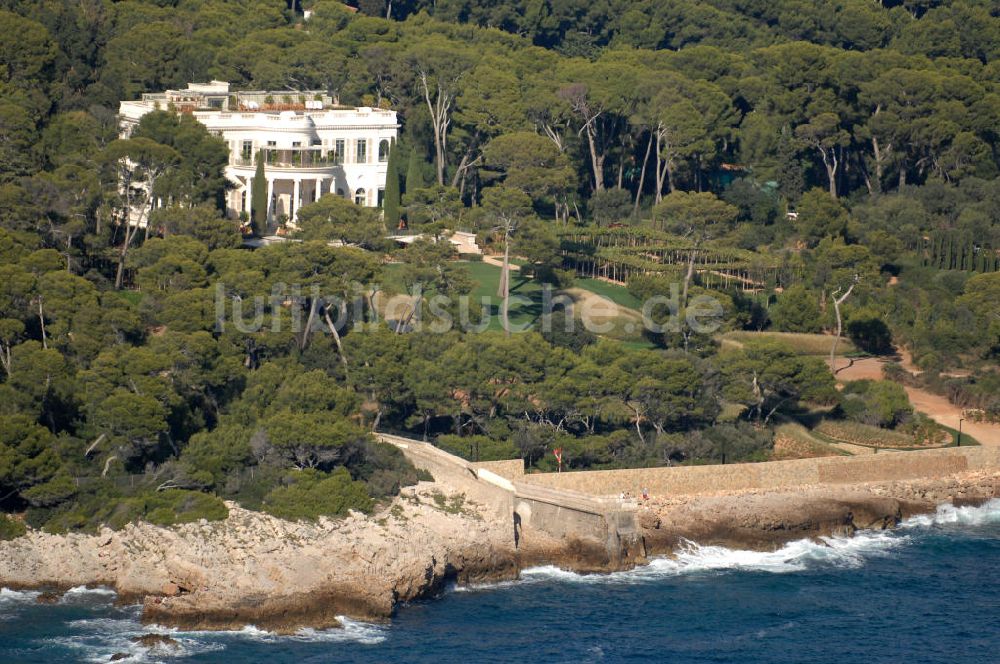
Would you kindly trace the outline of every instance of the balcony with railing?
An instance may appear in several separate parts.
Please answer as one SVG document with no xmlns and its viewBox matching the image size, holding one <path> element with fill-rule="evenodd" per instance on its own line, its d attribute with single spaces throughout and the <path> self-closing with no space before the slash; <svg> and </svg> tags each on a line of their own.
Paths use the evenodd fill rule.
<svg viewBox="0 0 1000 664">
<path fill-rule="evenodd" d="M 319 168 L 332 167 L 343 163 L 342 157 L 333 150 L 326 150 L 316 147 L 310 148 L 295 148 L 287 149 L 269 148 L 264 150 L 264 163 L 269 168 L 286 168 L 290 169 L 303 168 Z M 237 166 L 250 167 L 256 167 L 257 155 L 244 152 L 233 159 L 233 164 Z"/>
</svg>

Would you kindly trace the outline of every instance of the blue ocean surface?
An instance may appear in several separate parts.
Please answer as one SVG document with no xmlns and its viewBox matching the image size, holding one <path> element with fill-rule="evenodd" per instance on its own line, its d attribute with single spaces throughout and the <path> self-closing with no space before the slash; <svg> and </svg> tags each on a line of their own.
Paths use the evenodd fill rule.
<svg viewBox="0 0 1000 664">
<path fill-rule="evenodd" d="M 863 533 L 851 539 L 794 542 L 773 553 L 757 553 L 691 544 L 675 558 L 661 559 L 634 571 L 602 576 L 582 576 L 547 567 L 526 570 L 519 581 L 469 589 L 451 589 L 438 599 L 404 606 L 389 626 L 345 621 L 345 628 L 280 637 L 249 627 L 237 632 L 185 632 L 139 624 L 137 607 L 116 607 L 111 591 L 74 589 L 55 605 L 38 605 L 37 593 L 0 590 L 0 662 L 107 662 L 116 652 L 129 654 L 128 662 L 296 662 L 508 662 L 512 661 L 591 662 L 966 662 L 979 664 L 1000 661 L 1000 499 L 978 507 L 941 506 L 935 514 L 911 519 L 896 531 Z M 144 649 L 130 639 L 148 633 L 165 633 L 180 642 L 177 649 Z"/>
</svg>

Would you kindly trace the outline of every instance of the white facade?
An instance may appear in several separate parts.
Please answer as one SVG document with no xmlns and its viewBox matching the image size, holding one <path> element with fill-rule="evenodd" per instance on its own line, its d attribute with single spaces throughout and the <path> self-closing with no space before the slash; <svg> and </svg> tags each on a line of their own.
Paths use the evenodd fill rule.
<svg viewBox="0 0 1000 664">
<path fill-rule="evenodd" d="M 234 186 L 227 194 L 227 208 L 232 217 L 244 212 L 250 217 L 257 157 L 263 150 L 268 194 L 268 225 L 270 229 L 285 221 L 294 224 L 299 208 L 330 192 L 366 206 L 381 206 L 386 177 L 389 148 L 396 138 L 399 125 L 394 111 L 365 107 L 344 107 L 323 92 L 230 92 L 228 82 L 213 81 L 207 84 L 189 84 L 188 89 L 143 95 L 142 100 L 121 102 L 119 115 L 123 135 L 129 135 L 142 116 L 151 111 L 168 109 L 191 114 L 212 133 L 222 137 L 229 147 L 230 159 L 225 173 Z"/>
</svg>

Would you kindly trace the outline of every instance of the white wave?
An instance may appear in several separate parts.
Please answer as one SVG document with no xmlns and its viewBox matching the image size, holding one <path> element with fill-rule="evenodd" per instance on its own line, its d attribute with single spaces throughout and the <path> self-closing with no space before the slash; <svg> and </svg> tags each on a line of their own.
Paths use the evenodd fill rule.
<svg viewBox="0 0 1000 664">
<path fill-rule="evenodd" d="M 298 631 L 292 638 L 305 641 L 326 642 L 339 642 L 348 641 L 371 645 L 383 642 L 386 638 L 386 627 L 379 625 L 353 620 L 344 616 L 337 616 L 343 627 L 324 630 L 315 630 L 307 628 Z"/>
<path fill-rule="evenodd" d="M 539 582 L 548 581 L 571 582 L 585 582 L 598 581 L 602 578 L 607 579 L 622 573 L 607 575 L 585 575 L 566 570 L 550 565 L 521 569 L 520 577 L 522 582 Z"/>
<path fill-rule="evenodd" d="M 75 619 L 68 622 L 67 626 L 73 630 L 88 633 L 125 634 L 129 635 L 154 632 L 161 633 L 154 625 L 144 626 L 139 622 L 139 612 L 137 607 L 129 617 L 103 617 Z"/>
<path fill-rule="evenodd" d="M 113 589 L 105 587 L 95 587 L 89 588 L 85 586 L 76 586 L 67 590 L 60 599 L 61 604 L 81 600 L 116 597 L 117 593 Z"/>
<path fill-rule="evenodd" d="M 233 632 L 216 632 L 216 634 L 224 634 L 237 637 L 269 642 L 293 641 L 308 642 L 355 642 L 365 644 L 376 644 L 386 640 L 385 627 L 369 623 L 353 620 L 344 616 L 337 616 L 342 626 L 338 628 L 323 629 L 303 628 L 292 634 L 280 635 L 260 629 L 252 625 L 247 625 L 241 630 Z M 202 634 L 211 634 L 207 632 Z"/>
<path fill-rule="evenodd" d="M 909 518 L 899 525 L 904 528 L 926 527 L 950 525 L 956 525 L 977 526 L 995 523 L 1000 523 L 1000 499 L 994 498 L 978 506 L 968 506 L 956 507 L 950 503 L 939 505 L 934 514 L 920 515 Z"/>
<path fill-rule="evenodd" d="M 469 592 L 483 592 L 506 588 L 514 586 L 524 580 L 513 579 L 504 581 L 476 583 L 449 586 L 445 591 L 452 592 L 462 593 Z M 529 570 L 523 570 L 522 575 L 526 572 Z"/>
<path fill-rule="evenodd" d="M 5 588 L 0 588 L 0 621 L 2 621 L 14 618 L 17 612 L 16 605 L 30 604 L 34 604 L 40 593 L 37 591 L 18 591 Z"/>
<path fill-rule="evenodd" d="M 277 635 L 249 624 L 238 630 L 198 630 L 186 631 L 154 624 L 144 625 L 139 622 L 137 609 L 129 618 L 94 618 L 74 620 L 68 623 L 72 634 L 44 640 L 46 646 L 56 645 L 76 653 L 75 659 L 91 662 L 107 662 L 113 654 L 122 653 L 128 655 L 127 662 L 157 662 L 224 650 L 231 640 L 250 640 L 266 643 L 279 643 L 285 641 L 314 642 L 350 642 L 372 645 L 383 642 L 386 638 L 386 627 L 353 620 L 342 616 L 338 617 L 343 627 L 324 630 L 303 629 L 293 635 Z M 165 635 L 174 640 L 176 646 L 160 645 L 149 648 L 136 643 L 131 639 L 147 634 Z"/>
<path fill-rule="evenodd" d="M 117 653 L 123 653 L 129 656 L 128 662 L 162 661 L 166 659 L 190 657 L 196 654 L 224 650 L 224 645 L 203 640 L 192 635 L 155 625 L 142 625 L 138 619 L 139 608 L 135 607 L 126 618 L 110 618 L 106 617 L 74 620 L 67 624 L 75 634 L 55 638 L 47 641 L 78 652 L 82 660 L 93 662 L 107 662 L 111 656 Z M 159 645 L 149 648 L 135 642 L 131 639 L 148 634 L 158 634 L 168 636 L 176 642 L 173 646 Z"/>
<path fill-rule="evenodd" d="M 904 544 L 909 540 L 887 531 L 864 531 L 852 537 L 822 537 L 816 540 L 806 539 L 793 541 L 774 551 L 757 551 L 737 550 L 713 546 L 702 546 L 689 541 L 671 558 L 658 560 L 669 570 L 682 573 L 723 570 L 747 570 L 780 573 L 800 571 L 816 564 L 840 567 L 856 567 L 863 564 L 865 557 L 883 555 L 889 550 Z"/>
<path fill-rule="evenodd" d="M 384 626 L 354 620 L 344 616 L 337 617 L 343 627 L 317 630 L 310 628 L 303 628 L 292 634 L 277 634 L 253 625 L 246 625 L 238 630 L 185 630 L 153 624 L 144 626 L 145 633 L 154 633 L 167 635 L 173 638 L 194 637 L 216 641 L 234 638 L 273 643 L 285 640 L 309 642 L 343 642 L 350 641 L 368 644 L 380 643 L 386 639 Z"/>
<path fill-rule="evenodd" d="M 581 583 L 640 583 L 680 575 L 724 571 L 753 571 L 773 573 L 784 573 L 800 571 L 816 565 L 850 568 L 862 565 L 866 557 L 885 555 L 891 549 L 904 545 L 909 541 L 908 537 L 894 534 L 888 531 L 862 532 L 851 538 L 824 537 L 817 540 L 804 539 L 791 542 L 774 551 L 756 551 L 732 549 L 719 546 L 704 546 L 687 540 L 671 557 L 656 557 L 646 565 L 627 571 L 603 575 L 599 574 L 583 575 L 550 566 L 531 568 L 522 571 L 522 580 L 528 582 L 551 581 Z"/>
<path fill-rule="evenodd" d="M 0 605 L 7 604 L 35 602 L 37 598 L 41 593 L 38 591 L 19 591 L 6 588 L 0 588 Z"/>
<path fill-rule="evenodd" d="M 70 636 L 64 636 L 45 640 L 46 645 L 56 644 L 79 653 L 81 660 L 92 662 L 107 662 L 111 656 L 117 653 L 128 654 L 130 662 L 162 661 L 167 658 L 183 658 L 195 655 L 224 649 L 224 645 L 176 635 L 170 635 L 175 643 L 171 645 L 157 645 L 153 647 L 147 647 L 133 641 L 133 638 L 156 632 L 136 623 L 128 622 L 128 627 L 116 633 L 87 633 Z"/>
</svg>

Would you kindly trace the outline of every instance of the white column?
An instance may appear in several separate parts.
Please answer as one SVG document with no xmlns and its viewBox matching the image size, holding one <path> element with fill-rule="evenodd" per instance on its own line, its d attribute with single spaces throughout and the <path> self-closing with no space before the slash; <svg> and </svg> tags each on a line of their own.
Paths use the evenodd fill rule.
<svg viewBox="0 0 1000 664">
<path fill-rule="evenodd" d="M 299 209 L 300 197 L 301 179 L 296 177 L 293 181 L 292 209 L 291 220 L 292 224 L 296 222 Z"/>
<path fill-rule="evenodd" d="M 266 218 L 269 223 L 273 221 L 273 208 L 272 204 L 274 193 L 274 179 L 271 177 L 267 177 L 267 191 L 266 214 Z"/>
<path fill-rule="evenodd" d="M 253 178 L 248 176 L 245 186 L 245 191 L 246 199 L 243 211 L 247 212 L 252 222 L 252 192 Z"/>
<path fill-rule="evenodd" d="M 321 195 L 322 179 L 320 178 L 316 178 L 314 186 L 314 201 L 319 201 Z"/>
</svg>

